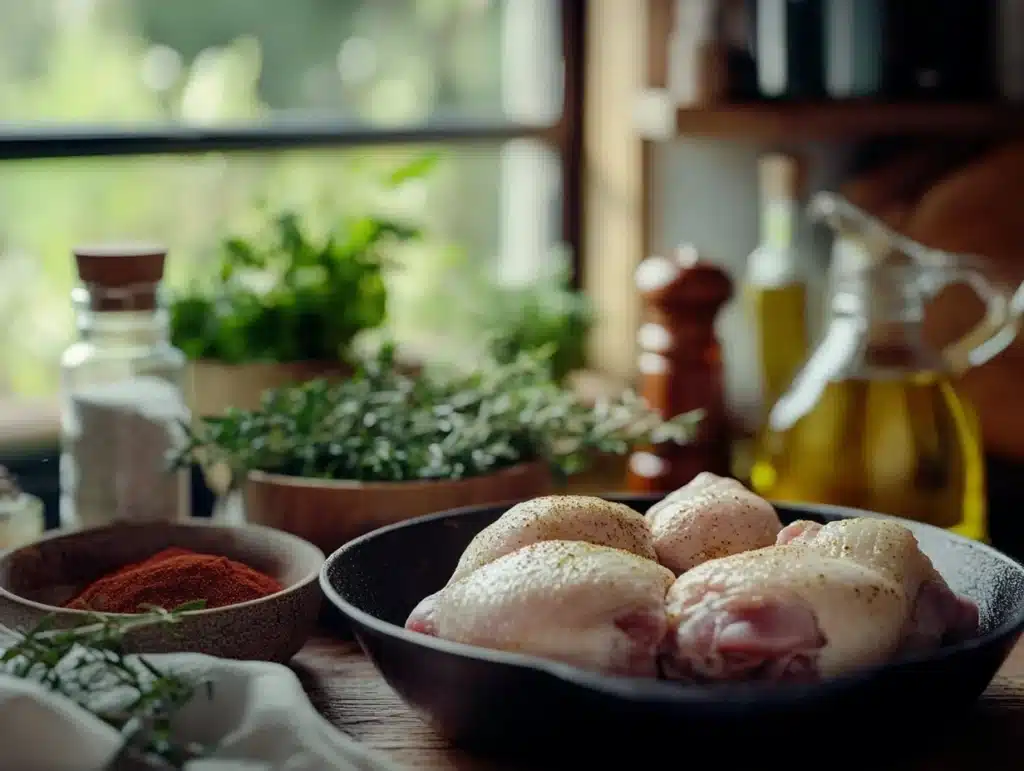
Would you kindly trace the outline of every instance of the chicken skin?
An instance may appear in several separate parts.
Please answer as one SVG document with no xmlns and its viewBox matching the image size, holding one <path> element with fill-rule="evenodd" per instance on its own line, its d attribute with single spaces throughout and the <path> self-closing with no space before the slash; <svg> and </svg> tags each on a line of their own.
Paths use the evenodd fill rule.
<svg viewBox="0 0 1024 771">
<path fill-rule="evenodd" d="M 976 604 L 955 594 L 937 572 L 928 557 L 921 551 L 913 534 L 899 523 L 878 519 L 858 518 L 832 522 L 826 526 L 809 521 L 796 521 L 779 532 L 778 543 L 809 544 L 824 555 L 851 559 L 886 575 L 902 587 L 905 595 L 913 601 L 911 613 L 903 630 L 901 652 L 927 651 L 938 647 L 947 639 L 960 640 L 976 635 L 980 621 Z"/>
<path fill-rule="evenodd" d="M 553 495 L 536 498 L 515 505 L 473 539 L 462 555 L 448 584 L 456 582 L 481 567 L 520 548 L 539 542 L 556 540 L 581 541 L 622 550 L 653 560 L 656 556 L 650 530 L 642 514 L 625 505 L 590 496 L 566 495 Z"/>
<path fill-rule="evenodd" d="M 662 664 L 664 673 L 671 678 L 700 682 L 755 680 L 778 681 L 812 681 L 883 663 L 902 653 L 934 649 L 944 642 L 962 640 L 978 633 L 978 608 L 969 600 L 956 596 L 920 550 L 912 532 L 897 523 L 872 517 L 835 521 L 824 526 L 808 522 L 795 522 L 778 533 L 779 544 L 703 563 L 677 579 L 666 596 L 669 627 Z"/>
<path fill-rule="evenodd" d="M 736 480 L 703 471 L 690 482 L 653 506 L 646 514 L 658 560 L 678 575 L 710 560 L 772 545 L 783 526 L 771 504 L 750 491 Z"/>
<path fill-rule="evenodd" d="M 627 551 L 574 540 L 546 540 L 527 545 L 481 566 L 420 602 L 407 619 L 406 629 L 466 644 L 547 658 L 606 674 L 643 677 L 657 676 L 657 656 L 666 632 L 665 594 L 675 578 L 672 572 L 653 561 Z"/>
</svg>

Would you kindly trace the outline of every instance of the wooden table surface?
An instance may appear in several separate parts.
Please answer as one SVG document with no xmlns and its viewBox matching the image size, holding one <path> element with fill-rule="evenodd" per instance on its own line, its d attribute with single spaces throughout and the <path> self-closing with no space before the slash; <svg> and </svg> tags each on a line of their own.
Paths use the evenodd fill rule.
<svg viewBox="0 0 1024 771">
<path fill-rule="evenodd" d="M 312 640 L 292 663 L 315 707 L 335 725 L 369 747 L 381 751 L 408 768 L 435 771 L 534 771 L 529 764 L 502 762 L 474 756 L 450 746 L 404 704 L 379 675 L 355 643 L 320 635 Z M 883 751 L 879 753 L 880 762 L 871 771 L 1020 771 L 1024 766 L 1024 643 L 1023 639 L 981 700 L 973 715 L 955 735 L 931 736 L 919 757 L 893 765 L 885 765 Z"/>
</svg>

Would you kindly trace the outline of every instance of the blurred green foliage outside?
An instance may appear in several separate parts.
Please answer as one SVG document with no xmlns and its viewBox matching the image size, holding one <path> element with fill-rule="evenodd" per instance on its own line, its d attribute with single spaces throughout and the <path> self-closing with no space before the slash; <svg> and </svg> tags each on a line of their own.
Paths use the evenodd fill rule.
<svg viewBox="0 0 1024 771">
<path fill-rule="evenodd" d="M 181 121 L 195 126 L 255 121 L 313 111 L 376 124 L 418 124 L 444 111 L 467 115 L 500 115 L 500 4 L 483 0 L 291 0 L 287 3 L 233 0 L 0 0 L 0 114 L 8 121 L 137 125 Z M 423 230 L 424 239 L 402 246 L 401 269 L 390 274 L 390 329 L 400 341 L 435 350 L 457 332 L 460 316 L 444 312 L 450 298 L 436 290 L 453 270 L 487 271 L 497 247 L 499 147 L 442 146 L 440 163 L 427 178 L 391 190 L 376 182 L 423 152 L 422 147 L 15 161 L 0 164 L 0 394 L 37 395 L 56 391 L 59 353 L 75 333 L 69 297 L 74 278 L 70 249 L 77 243 L 106 239 L 162 239 L 171 249 L 167 282 L 181 288 L 216 267 L 214 256 L 224 234 L 257 229 L 270 211 L 299 210 L 311 228 L 325 228 L 341 214 L 387 216 Z"/>
</svg>

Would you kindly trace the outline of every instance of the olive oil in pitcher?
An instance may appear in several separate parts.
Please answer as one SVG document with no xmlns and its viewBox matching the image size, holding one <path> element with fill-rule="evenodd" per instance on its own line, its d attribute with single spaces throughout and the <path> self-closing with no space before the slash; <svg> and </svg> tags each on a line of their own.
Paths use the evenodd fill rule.
<svg viewBox="0 0 1024 771">
<path fill-rule="evenodd" d="M 987 538 L 983 456 L 975 414 L 950 380 L 933 372 L 882 378 L 854 377 L 827 384 L 810 411 L 791 424 L 768 429 L 760 440 L 750 479 L 758 493 L 779 500 L 840 504 L 895 515 L 943 527 L 980 541 Z"/>
<path fill-rule="evenodd" d="M 776 500 L 833 504 L 861 508 L 932 524 L 978 540 L 988 539 L 981 426 L 971 405 L 957 389 L 956 382 L 965 369 L 983 363 L 1008 345 L 1016 331 L 1016 304 L 989 283 L 977 266 L 965 258 L 930 251 L 892 235 L 893 252 L 884 260 L 839 271 L 833 279 L 824 336 L 785 394 L 775 403 L 757 441 L 750 483 L 759 494 Z M 945 286 L 963 282 L 974 288 L 989 307 L 987 319 L 961 341 L 941 351 L 924 341 L 922 324 L 926 302 Z"/>
</svg>

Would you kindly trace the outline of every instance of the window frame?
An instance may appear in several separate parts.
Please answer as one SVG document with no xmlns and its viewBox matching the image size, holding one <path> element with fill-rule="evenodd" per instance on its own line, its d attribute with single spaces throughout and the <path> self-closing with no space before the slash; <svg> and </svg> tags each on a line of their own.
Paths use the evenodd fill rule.
<svg viewBox="0 0 1024 771">
<path fill-rule="evenodd" d="M 405 127 L 377 127 L 325 117 L 274 118 L 266 123 L 203 127 L 184 125 L 131 127 L 79 124 L 64 126 L 13 124 L 0 126 L 0 161 L 69 158 L 191 154 L 207 152 L 272 151 L 318 148 L 342 149 L 351 147 L 414 144 L 433 145 L 497 143 L 515 139 L 534 139 L 554 150 L 560 159 L 563 189 L 560 236 L 572 256 L 573 286 L 581 287 L 582 263 L 582 171 L 586 18 L 587 0 L 555 0 L 559 11 L 561 45 L 563 58 L 562 105 L 557 121 L 533 124 L 513 121 L 435 118 L 422 125 Z"/>
<path fill-rule="evenodd" d="M 452 121 L 432 121 L 424 125 L 395 128 L 378 128 L 355 123 L 327 120 L 301 119 L 292 121 L 272 119 L 264 124 L 252 125 L 203 127 L 181 126 L 129 128 L 77 125 L 69 127 L 21 128 L 0 128 L 0 161 L 66 158 L 193 154 L 209 152 L 264 151 L 317 148 L 344 148 L 374 145 L 498 142 L 518 138 L 533 138 L 557 144 L 559 123 L 531 125 L 512 122 Z"/>
</svg>

